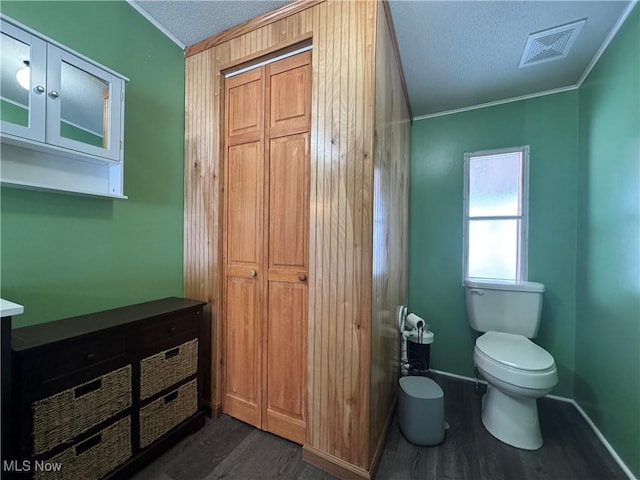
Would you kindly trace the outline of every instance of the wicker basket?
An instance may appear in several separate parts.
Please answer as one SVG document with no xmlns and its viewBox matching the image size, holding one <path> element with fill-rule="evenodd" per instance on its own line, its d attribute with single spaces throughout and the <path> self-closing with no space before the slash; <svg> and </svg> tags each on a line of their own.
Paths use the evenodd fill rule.
<svg viewBox="0 0 640 480">
<path fill-rule="evenodd" d="M 178 389 L 140 409 L 140 447 L 144 448 L 155 440 L 192 415 L 196 413 L 198 404 L 197 395 L 197 382 L 195 379 L 178 388 Z"/>
<path fill-rule="evenodd" d="M 61 392 L 32 404 L 33 426 L 33 453 L 37 455 L 48 451 L 52 448 L 70 440 L 92 427 L 131 406 L 131 364 L 97 378 Z"/>
<path fill-rule="evenodd" d="M 126 417 L 86 440 L 37 465 L 33 463 L 34 480 L 98 480 L 126 461 L 132 455 L 131 440 L 131 417 Z M 47 465 L 50 471 L 43 470 Z"/>
<path fill-rule="evenodd" d="M 198 341 L 195 339 L 175 347 L 146 358 L 141 361 L 140 388 L 140 393 L 141 399 L 145 399 L 196 373 L 198 361 Z"/>
</svg>

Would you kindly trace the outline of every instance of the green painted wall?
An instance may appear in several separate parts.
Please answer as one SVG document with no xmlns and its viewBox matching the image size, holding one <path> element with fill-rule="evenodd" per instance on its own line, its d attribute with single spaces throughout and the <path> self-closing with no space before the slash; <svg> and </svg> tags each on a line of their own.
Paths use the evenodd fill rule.
<svg viewBox="0 0 640 480">
<path fill-rule="evenodd" d="M 465 151 L 471 151 L 530 145 L 529 214 L 529 279 L 546 285 L 540 331 L 536 341 L 554 355 L 559 371 L 559 383 L 553 393 L 572 397 L 574 367 L 577 188 L 577 113 L 578 91 L 564 93 L 418 121 L 413 124 L 412 141 L 410 235 L 410 308 L 425 318 L 435 332 L 435 342 L 431 351 L 433 368 L 473 377 L 472 354 L 475 336 L 468 326 L 462 277 L 463 158 Z"/>
<path fill-rule="evenodd" d="M 636 476 L 640 477 L 640 7 L 636 7 L 579 91 L 579 147 L 577 301 L 575 398 Z"/>
<path fill-rule="evenodd" d="M 17 326 L 33 324 L 182 293 L 183 153 L 184 99 L 184 60 L 182 51 L 125 2 L 22 2 L 2 1 L 0 9 L 3 13 L 127 76 L 125 111 L 125 192 L 130 199 L 119 201 L 1 188 L 1 296 L 25 305 L 25 314 L 15 318 Z"/>
</svg>

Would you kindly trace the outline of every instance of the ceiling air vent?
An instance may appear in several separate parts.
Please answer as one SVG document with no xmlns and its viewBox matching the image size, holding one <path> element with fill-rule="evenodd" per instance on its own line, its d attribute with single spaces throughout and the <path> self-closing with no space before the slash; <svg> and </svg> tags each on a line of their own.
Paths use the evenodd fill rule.
<svg viewBox="0 0 640 480">
<path fill-rule="evenodd" d="M 519 66 L 520 68 L 566 57 L 587 19 L 583 19 L 575 22 L 535 33 L 529 35 Z"/>
</svg>

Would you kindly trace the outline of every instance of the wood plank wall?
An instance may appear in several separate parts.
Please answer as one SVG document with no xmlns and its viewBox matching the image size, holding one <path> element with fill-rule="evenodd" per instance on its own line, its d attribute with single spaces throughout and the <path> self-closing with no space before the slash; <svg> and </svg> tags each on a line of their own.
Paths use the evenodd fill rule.
<svg viewBox="0 0 640 480">
<path fill-rule="evenodd" d="M 375 134 L 373 220 L 373 258 L 371 358 L 371 390 L 376 396 L 371 398 L 369 442 L 374 469 L 384 446 L 384 438 L 390 422 L 398 387 L 400 344 L 396 316 L 398 306 L 408 303 L 408 202 L 410 131 L 410 113 L 405 99 L 401 73 L 396 62 L 390 16 L 387 9 L 380 8 L 377 23 L 375 77 Z"/>
<path fill-rule="evenodd" d="M 325 2 L 314 10 L 314 84 L 312 118 L 312 147 L 310 271 L 309 322 L 309 411 L 307 446 L 368 470 L 369 375 L 371 300 L 373 145 L 373 97 L 374 31 L 377 6 L 375 2 L 336 2 Z"/>
<path fill-rule="evenodd" d="M 366 476 L 385 423 L 396 386 L 390 360 L 397 353 L 390 339 L 397 340 L 397 333 L 391 332 L 394 306 L 406 290 L 406 257 L 406 235 L 398 240 L 393 233 L 407 217 L 393 219 L 402 208 L 402 199 L 393 198 L 390 190 L 403 180 L 406 189 L 406 169 L 396 172 L 389 161 L 395 155 L 406 155 L 408 147 L 408 127 L 398 92 L 396 63 L 386 37 L 378 46 L 384 50 L 379 60 L 389 62 L 390 74 L 381 63 L 377 68 L 380 88 L 390 87 L 391 93 L 378 90 L 378 101 L 385 102 L 375 117 L 375 30 L 383 11 L 378 1 L 350 2 L 328 0 L 322 3 L 315 2 L 289 16 L 202 49 L 187 50 L 186 69 L 184 275 L 185 296 L 208 301 L 212 327 L 211 401 L 215 410 L 221 403 L 221 347 L 220 296 L 221 252 L 220 238 L 221 212 L 221 101 L 222 70 L 312 37 L 313 65 L 311 146 L 308 393 L 309 403 L 306 452 L 324 455 L 328 461 L 353 467 L 354 476 Z M 374 119 L 381 135 L 376 145 L 384 151 L 375 160 L 387 199 L 376 215 L 387 218 L 380 226 L 392 243 L 390 252 L 385 253 L 386 244 L 374 239 L 374 144 Z M 388 275 L 371 278 L 374 252 L 379 263 L 402 261 L 402 266 L 391 268 Z M 381 406 L 370 397 L 370 387 L 384 389 L 383 397 Z"/>
</svg>

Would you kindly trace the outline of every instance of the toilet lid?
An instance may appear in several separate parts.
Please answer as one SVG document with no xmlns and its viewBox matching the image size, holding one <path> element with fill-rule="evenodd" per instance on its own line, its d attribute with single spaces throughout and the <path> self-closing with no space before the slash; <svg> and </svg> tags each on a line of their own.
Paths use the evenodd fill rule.
<svg viewBox="0 0 640 480">
<path fill-rule="evenodd" d="M 547 351 L 532 342 L 524 336 L 500 332 L 487 332 L 478 338 L 476 342 L 476 347 L 486 356 L 498 362 L 516 369 L 532 371 L 546 370 L 554 366 L 554 359 Z"/>
</svg>

